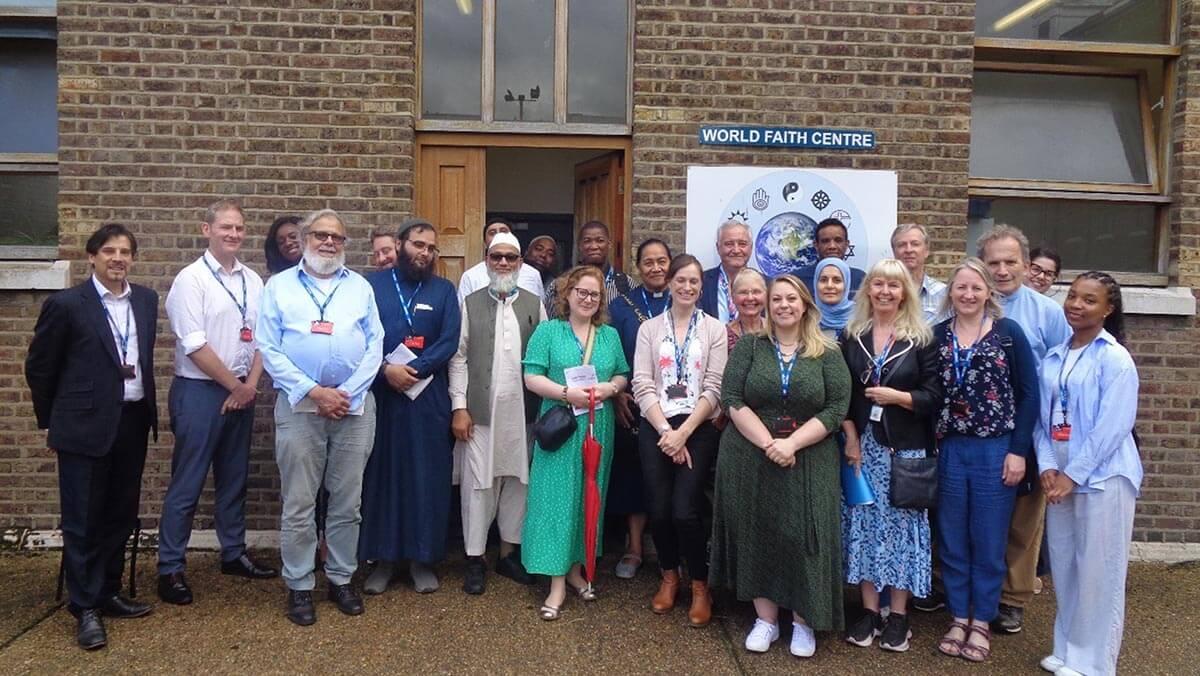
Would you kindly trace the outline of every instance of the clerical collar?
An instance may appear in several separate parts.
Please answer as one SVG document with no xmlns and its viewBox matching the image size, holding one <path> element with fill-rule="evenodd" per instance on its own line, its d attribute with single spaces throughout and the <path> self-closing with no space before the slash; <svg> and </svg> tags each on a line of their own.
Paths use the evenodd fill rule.
<svg viewBox="0 0 1200 676">
<path fill-rule="evenodd" d="M 649 292 L 650 297 L 658 299 L 664 297 L 667 291 L 663 290 L 655 292 L 653 291 Z"/>
</svg>

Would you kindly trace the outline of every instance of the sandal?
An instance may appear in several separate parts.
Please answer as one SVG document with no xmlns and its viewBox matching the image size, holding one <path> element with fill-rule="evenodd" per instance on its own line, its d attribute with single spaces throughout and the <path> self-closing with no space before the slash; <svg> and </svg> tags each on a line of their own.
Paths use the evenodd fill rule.
<svg viewBox="0 0 1200 676">
<path fill-rule="evenodd" d="M 618 562 L 615 568 L 615 574 L 618 579 L 631 579 L 635 577 L 643 562 L 642 557 L 636 554 L 630 553 L 625 553 Z"/>
<path fill-rule="evenodd" d="M 545 603 L 539 610 L 538 614 L 541 620 L 546 621 L 553 621 L 559 619 L 561 611 L 561 606 L 556 607 Z"/>
<path fill-rule="evenodd" d="M 588 582 L 585 586 L 577 587 L 568 581 L 567 586 L 578 595 L 580 599 L 586 602 L 591 602 L 597 600 L 597 595 L 592 584 Z"/>
<path fill-rule="evenodd" d="M 969 629 L 960 650 L 960 656 L 969 661 L 978 663 L 986 661 L 990 656 L 990 642 L 991 636 L 990 629 L 986 626 L 981 626 L 976 624 L 972 624 Z M 988 645 L 984 646 L 971 643 L 969 640 L 972 634 L 977 634 L 988 641 Z"/>
<path fill-rule="evenodd" d="M 957 657 L 961 656 L 961 651 L 965 641 L 970 632 L 970 626 L 966 623 L 955 620 L 951 624 L 943 638 L 938 642 L 937 647 L 938 651 L 945 655 L 952 657 Z M 962 630 L 964 635 L 963 639 L 955 639 L 950 637 L 950 633 L 957 629 Z"/>
</svg>

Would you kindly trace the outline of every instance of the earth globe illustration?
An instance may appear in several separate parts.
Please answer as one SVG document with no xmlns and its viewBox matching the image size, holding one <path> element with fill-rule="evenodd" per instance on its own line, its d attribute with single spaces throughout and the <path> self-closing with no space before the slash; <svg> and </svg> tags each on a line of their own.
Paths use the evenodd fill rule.
<svg viewBox="0 0 1200 676">
<path fill-rule="evenodd" d="M 760 271 L 770 277 L 794 271 L 817 263 L 817 256 L 814 238 L 817 223 L 806 215 L 796 212 L 782 212 L 769 219 L 762 227 L 757 235 L 755 242 L 756 255 Z"/>
</svg>

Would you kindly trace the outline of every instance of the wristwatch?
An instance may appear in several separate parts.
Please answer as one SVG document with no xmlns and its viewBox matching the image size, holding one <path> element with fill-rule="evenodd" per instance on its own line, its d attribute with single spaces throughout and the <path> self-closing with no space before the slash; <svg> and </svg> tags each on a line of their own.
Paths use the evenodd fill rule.
<svg viewBox="0 0 1200 676">
<path fill-rule="evenodd" d="M 673 429 L 669 423 L 665 423 L 659 427 L 658 432 L 659 430 L 660 435 L 665 434 L 669 432 Z"/>
</svg>

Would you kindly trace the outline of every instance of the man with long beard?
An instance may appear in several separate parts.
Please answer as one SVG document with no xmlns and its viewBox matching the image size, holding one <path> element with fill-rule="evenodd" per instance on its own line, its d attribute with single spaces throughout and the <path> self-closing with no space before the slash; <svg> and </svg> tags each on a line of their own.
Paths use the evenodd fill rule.
<svg viewBox="0 0 1200 676">
<path fill-rule="evenodd" d="M 284 579 L 288 588 L 287 618 L 303 627 L 317 620 L 311 592 L 315 585 L 314 554 L 318 545 L 314 503 L 323 483 L 329 494 L 326 532 L 327 556 L 324 563 L 330 598 L 344 614 L 361 615 L 364 605 L 350 583 L 357 566 L 356 549 L 359 533 L 363 472 L 375 433 L 375 401 L 369 388 L 381 366 L 383 331 L 373 295 L 365 279 L 345 267 L 346 228 L 336 212 L 326 209 L 311 213 L 300 222 L 301 239 L 305 244 L 301 264 L 273 276 L 264 289 L 255 333 L 264 366 L 278 392 L 275 405 L 276 458 L 281 478 L 282 515 L 280 547 Z"/>
<path fill-rule="evenodd" d="M 388 357 L 373 386 L 378 406 L 375 446 L 365 473 L 363 497 L 363 525 L 359 546 L 359 559 L 377 562 L 363 589 L 370 594 L 383 593 L 392 579 L 397 561 L 408 560 L 414 589 L 424 594 L 437 590 L 439 581 L 432 567 L 444 558 L 451 494 L 452 446 L 447 366 L 459 343 L 460 314 L 455 287 L 448 281 L 433 274 L 437 251 L 437 233 L 430 222 L 412 218 L 399 226 L 396 267 L 369 275 L 384 329 L 383 350 Z M 402 345 L 409 362 L 393 354 Z"/>
<path fill-rule="evenodd" d="M 449 366 L 450 394 L 453 413 L 451 429 L 457 441 L 454 452 L 456 475 L 460 475 L 463 532 L 467 559 L 463 590 L 469 594 L 483 594 L 487 567 L 484 557 L 490 525 L 497 520 L 501 540 L 496 572 L 524 585 L 532 582 L 517 553 L 524 520 L 530 459 L 527 430 L 537 412 L 539 403 L 523 388 L 522 355 L 536 325 L 547 317 L 538 295 L 517 285 L 522 264 L 518 239 L 510 233 L 498 233 L 491 240 L 485 260 L 490 282 L 488 287 L 473 292 L 463 301 L 460 340 Z"/>
</svg>

